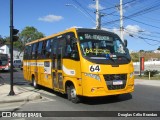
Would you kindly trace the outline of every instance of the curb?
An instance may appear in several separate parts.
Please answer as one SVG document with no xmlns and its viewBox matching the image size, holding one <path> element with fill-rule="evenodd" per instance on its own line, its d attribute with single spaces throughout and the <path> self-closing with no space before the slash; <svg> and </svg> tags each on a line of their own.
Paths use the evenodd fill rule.
<svg viewBox="0 0 160 120">
<path fill-rule="evenodd" d="M 11 85 L 3 84 L 5 85 L 1 85 L 0 88 L 0 104 L 4 103 L 17 102 L 31 101 L 39 99 L 40 99 L 43 97 L 40 95 L 41 94 L 34 91 L 26 91 L 21 89 L 17 86 L 14 86 L 14 89 L 15 95 L 11 96 L 7 95 L 9 94 L 10 86 Z"/>
<path fill-rule="evenodd" d="M 0 104 L 3 103 L 18 102 L 31 101 L 35 100 L 40 99 L 42 98 L 40 94 L 41 93 L 27 92 L 25 93 L 21 93 L 17 95 L 11 96 L 1 95 L 2 100 L 1 98 L 0 100 Z"/>
</svg>

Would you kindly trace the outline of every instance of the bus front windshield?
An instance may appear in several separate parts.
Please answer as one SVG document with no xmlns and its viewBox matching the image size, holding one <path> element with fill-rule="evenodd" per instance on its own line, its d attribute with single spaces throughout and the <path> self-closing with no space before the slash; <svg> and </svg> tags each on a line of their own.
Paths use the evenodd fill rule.
<svg viewBox="0 0 160 120">
<path fill-rule="evenodd" d="M 90 59 L 110 59 L 120 57 L 120 56 L 123 57 L 128 60 L 130 59 L 127 48 L 124 45 L 118 36 L 108 35 L 104 33 L 96 33 L 92 32 L 88 33 L 84 32 L 86 33 L 80 33 L 78 34 L 79 36 L 80 43 L 82 54 Z"/>
</svg>

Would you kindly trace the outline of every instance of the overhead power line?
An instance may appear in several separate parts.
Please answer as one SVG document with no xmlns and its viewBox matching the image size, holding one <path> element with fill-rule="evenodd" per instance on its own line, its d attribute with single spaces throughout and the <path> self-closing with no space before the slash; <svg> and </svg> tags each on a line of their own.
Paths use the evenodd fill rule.
<svg viewBox="0 0 160 120">
<path fill-rule="evenodd" d="M 91 18 L 92 19 L 95 21 L 94 17 L 86 10 L 87 9 L 83 7 L 81 3 L 76 0 L 72 0 L 72 1 L 85 11 Z"/>
<path fill-rule="evenodd" d="M 127 16 L 123 16 L 123 19 L 127 20 L 128 19 L 141 24 L 155 28 L 160 29 L 160 27 L 156 26 L 146 23 L 133 19 Z M 110 24 L 114 24 L 114 23 L 119 21 L 119 19 L 115 20 L 104 23 L 102 24 L 105 25 Z M 114 16 L 118 16 L 119 15 L 115 15 L 111 14 Z"/>
<path fill-rule="evenodd" d="M 159 5 L 160 7 L 160 1 L 157 5 L 157 2 L 156 5 L 152 5 L 152 6 L 139 11 L 127 16 L 124 16 L 124 19 L 132 19 L 130 18 L 135 17 L 143 14 L 143 15 L 156 10 L 160 9 Z M 119 21 L 119 19 L 118 19 L 104 23 L 105 24 L 111 24 Z M 119 15 L 114 15 L 117 16 Z M 113 15 L 113 14 L 112 13 L 112 15 Z M 143 23 L 143 22 L 142 21 L 142 23 Z"/>
<path fill-rule="evenodd" d="M 124 17 L 124 18 L 129 19 L 138 23 L 149 26 L 155 28 L 160 29 L 160 27 L 159 27 L 149 24 L 136 20 L 132 19 L 128 17 Z"/>
<path fill-rule="evenodd" d="M 160 40 L 147 38 L 145 37 L 143 37 L 139 35 L 134 34 L 127 30 L 125 31 L 132 37 L 137 37 L 138 39 L 142 39 L 144 41 L 148 44 L 154 46 L 158 44 L 160 44 Z M 147 41 L 157 42 L 155 43 L 157 44 L 153 44 L 152 42 L 152 44 Z"/>
<path fill-rule="evenodd" d="M 128 31 L 128 33 L 131 32 L 131 34 L 138 34 L 136 33 L 143 35 L 154 38 L 160 38 L 160 36 L 158 36 L 152 35 L 152 33 L 147 31 L 148 33 L 148 34 L 144 31 L 140 32 L 142 31 L 137 31 L 129 30 L 125 28 L 123 29 L 126 31 Z"/>
<path fill-rule="evenodd" d="M 115 4 L 115 6 L 102 9 L 99 11 L 102 11 L 115 8 L 119 6 L 119 5 L 116 6 Z M 137 0 L 132 0 L 127 2 L 122 4 L 123 5 L 125 5 L 136 1 Z M 118 4 L 119 4 L 119 3 L 118 2 Z"/>
</svg>

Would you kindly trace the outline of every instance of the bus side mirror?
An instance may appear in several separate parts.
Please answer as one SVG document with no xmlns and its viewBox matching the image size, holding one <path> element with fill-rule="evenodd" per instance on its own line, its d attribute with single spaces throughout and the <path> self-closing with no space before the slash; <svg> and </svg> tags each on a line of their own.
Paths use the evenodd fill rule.
<svg viewBox="0 0 160 120">
<path fill-rule="evenodd" d="M 128 43 L 127 41 L 128 40 L 124 40 L 124 44 L 126 48 Z"/>
</svg>

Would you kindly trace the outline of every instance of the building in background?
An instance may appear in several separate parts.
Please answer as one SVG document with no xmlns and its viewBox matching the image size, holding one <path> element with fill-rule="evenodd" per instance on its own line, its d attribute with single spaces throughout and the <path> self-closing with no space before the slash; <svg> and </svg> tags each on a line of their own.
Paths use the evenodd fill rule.
<svg viewBox="0 0 160 120">
<path fill-rule="evenodd" d="M 23 60 L 23 52 L 20 54 L 20 51 L 18 49 L 13 49 L 13 59 L 20 59 L 20 60 Z M 0 46 L 0 53 L 2 53 L 2 54 L 8 54 L 9 57 L 10 59 L 10 52 L 9 52 L 9 48 L 10 46 L 9 45 L 3 45 L 3 46 Z M 19 54 L 20 54 L 20 55 Z"/>
</svg>

